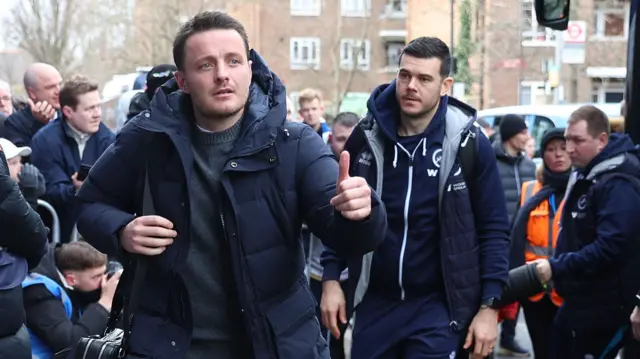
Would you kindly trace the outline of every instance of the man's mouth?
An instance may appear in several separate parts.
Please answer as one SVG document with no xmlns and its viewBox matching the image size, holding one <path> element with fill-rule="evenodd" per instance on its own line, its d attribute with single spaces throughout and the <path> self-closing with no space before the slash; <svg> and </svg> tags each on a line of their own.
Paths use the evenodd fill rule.
<svg viewBox="0 0 640 359">
<path fill-rule="evenodd" d="M 231 94 L 234 92 L 230 89 L 222 89 L 220 90 L 215 92 L 214 94 L 215 96 L 220 95 Z"/>
</svg>

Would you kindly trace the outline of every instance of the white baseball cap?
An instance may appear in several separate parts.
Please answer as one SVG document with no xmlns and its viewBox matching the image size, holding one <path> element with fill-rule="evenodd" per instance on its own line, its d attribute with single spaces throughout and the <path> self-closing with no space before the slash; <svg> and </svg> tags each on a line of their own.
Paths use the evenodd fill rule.
<svg viewBox="0 0 640 359">
<path fill-rule="evenodd" d="M 29 156 L 32 152 L 31 148 L 26 146 L 24 147 L 19 147 L 15 146 L 12 142 L 4 138 L 0 138 L 0 145 L 7 159 L 11 159 L 18 156 L 22 157 Z"/>
</svg>

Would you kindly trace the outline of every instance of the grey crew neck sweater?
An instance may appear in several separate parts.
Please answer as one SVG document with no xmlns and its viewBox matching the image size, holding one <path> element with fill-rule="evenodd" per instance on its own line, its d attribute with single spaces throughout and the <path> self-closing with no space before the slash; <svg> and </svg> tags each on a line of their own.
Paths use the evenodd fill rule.
<svg viewBox="0 0 640 359">
<path fill-rule="evenodd" d="M 185 266 L 181 273 L 189 293 L 193 322 L 193 335 L 187 359 L 213 358 L 220 359 L 246 358 L 238 350 L 246 346 L 243 319 L 240 313 L 230 257 L 230 249 L 222 227 L 220 214 L 221 188 L 220 181 L 223 167 L 239 136 L 242 126 L 240 121 L 225 131 L 214 133 L 194 127 L 192 138 L 192 147 L 195 163 L 194 170 L 190 177 L 190 209 L 191 231 L 189 251 Z"/>
</svg>

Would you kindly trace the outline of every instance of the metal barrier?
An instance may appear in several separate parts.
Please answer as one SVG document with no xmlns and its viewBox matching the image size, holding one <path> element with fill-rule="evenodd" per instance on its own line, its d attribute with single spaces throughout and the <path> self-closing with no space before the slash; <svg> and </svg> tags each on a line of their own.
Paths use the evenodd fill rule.
<svg viewBox="0 0 640 359">
<path fill-rule="evenodd" d="M 51 228 L 52 234 L 52 242 L 58 244 L 56 243 L 60 243 L 60 221 L 57 213 L 53 206 L 49 203 L 43 200 L 39 199 L 37 201 L 38 206 L 46 209 L 51 215 L 53 223 Z"/>
<path fill-rule="evenodd" d="M 79 237 L 79 233 L 76 225 L 74 225 L 70 241 L 73 242 L 78 241 Z"/>
</svg>

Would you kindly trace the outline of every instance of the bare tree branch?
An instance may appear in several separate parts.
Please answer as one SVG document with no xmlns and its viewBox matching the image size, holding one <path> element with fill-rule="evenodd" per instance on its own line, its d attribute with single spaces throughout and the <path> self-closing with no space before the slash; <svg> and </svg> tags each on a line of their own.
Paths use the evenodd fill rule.
<svg viewBox="0 0 640 359">
<path fill-rule="evenodd" d="M 30 0 L 17 2 L 11 12 L 11 16 L 7 19 L 4 33 L 5 38 L 16 39 L 19 47 L 29 53 L 35 61 L 49 63 L 57 68 L 64 76 L 80 69 L 85 65 L 87 53 L 94 51 L 95 40 L 102 34 L 111 32 L 111 28 L 116 27 L 123 22 L 123 11 L 127 11 L 127 0 Z"/>
</svg>

